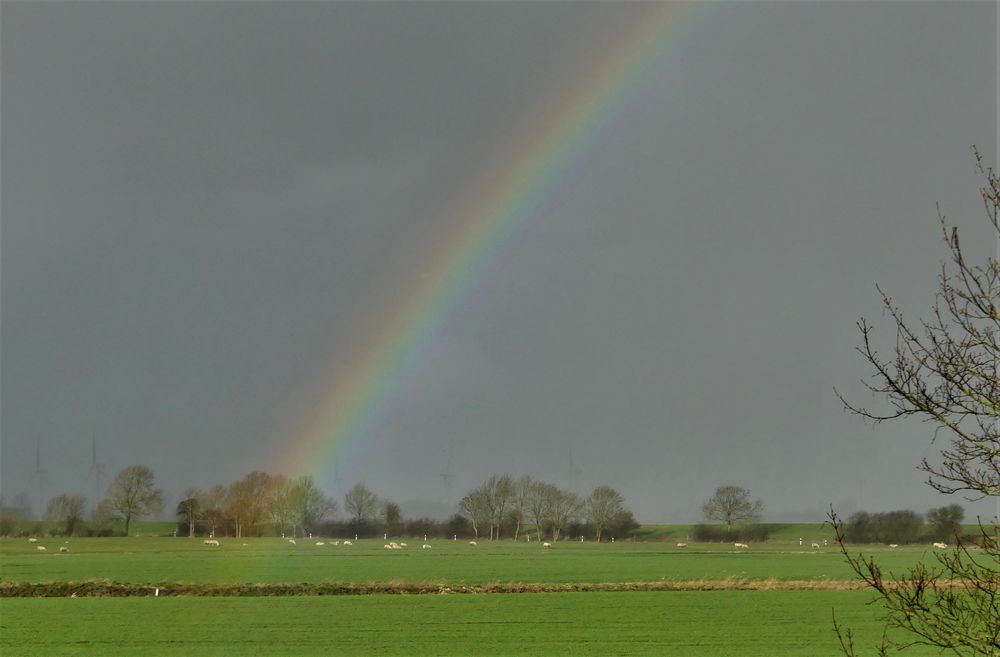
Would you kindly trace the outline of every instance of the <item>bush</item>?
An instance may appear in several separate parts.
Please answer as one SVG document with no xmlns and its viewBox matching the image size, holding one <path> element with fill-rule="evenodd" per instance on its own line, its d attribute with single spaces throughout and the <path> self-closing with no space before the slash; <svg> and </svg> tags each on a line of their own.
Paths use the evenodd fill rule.
<svg viewBox="0 0 1000 657">
<path fill-rule="evenodd" d="M 864 511 L 856 512 L 850 516 L 844 529 L 846 541 L 853 543 L 893 543 L 904 544 L 918 542 L 921 538 L 925 528 L 919 514 L 909 510 L 898 510 L 889 512 L 871 514 Z"/>
<path fill-rule="evenodd" d="M 717 525 L 698 524 L 693 527 L 692 534 L 693 540 L 697 542 L 763 542 L 767 541 L 770 530 L 768 526 L 759 524 L 727 526 Z"/>
</svg>

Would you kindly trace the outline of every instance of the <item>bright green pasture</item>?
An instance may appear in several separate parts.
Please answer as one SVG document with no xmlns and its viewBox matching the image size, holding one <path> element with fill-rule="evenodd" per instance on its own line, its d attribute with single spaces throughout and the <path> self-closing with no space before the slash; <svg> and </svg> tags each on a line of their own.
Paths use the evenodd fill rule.
<svg viewBox="0 0 1000 657">
<path fill-rule="evenodd" d="M 698 592 L 559 593 L 434 596 L 355 596 L 262 598 L 98 598 L 0 599 L 0 653 L 12 657 L 197 655 L 201 657 L 241 655 L 511 655 L 537 654 L 610 655 L 681 655 L 685 657 L 832 656 L 839 654 L 831 622 L 831 609 L 836 608 L 838 620 L 856 631 L 858 646 L 873 646 L 882 634 L 876 607 L 865 605 L 872 595 L 857 591 L 716 591 Z M 918 649 L 908 653 L 916 656 L 933 654 Z"/>
<path fill-rule="evenodd" d="M 1 580 L 26 582 L 81 581 L 93 578 L 135 583 L 194 583 L 441 582 L 453 584 L 484 584 L 494 582 L 550 583 L 713 580 L 730 578 L 792 580 L 856 580 L 836 548 L 801 548 L 795 543 L 753 545 L 747 550 L 735 550 L 731 545 L 693 544 L 685 550 L 664 542 L 607 544 L 560 542 L 547 551 L 536 543 L 488 542 L 473 547 L 464 541 L 431 541 L 432 549 L 422 550 L 418 539 L 403 550 L 385 550 L 382 541 L 358 541 L 352 546 L 314 545 L 315 541 L 300 539 L 296 546 L 278 538 L 220 539 L 221 548 L 205 546 L 200 538 L 124 538 L 40 539 L 48 549 L 43 553 L 25 539 L 0 539 L 0 576 Z M 884 570 L 897 573 L 929 554 L 922 548 L 864 548 L 877 551 Z M 62 544 L 70 549 L 65 555 L 58 552 Z"/>
</svg>

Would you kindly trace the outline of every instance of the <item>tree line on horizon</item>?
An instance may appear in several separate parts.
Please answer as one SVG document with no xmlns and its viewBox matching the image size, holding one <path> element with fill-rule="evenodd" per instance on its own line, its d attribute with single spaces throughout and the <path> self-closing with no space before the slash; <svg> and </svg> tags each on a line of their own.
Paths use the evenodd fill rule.
<svg viewBox="0 0 1000 657">
<path fill-rule="evenodd" d="M 187 488 L 176 507 L 177 535 L 231 536 L 238 538 L 253 536 L 425 536 L 441 538 L 461 537 L 518 540 L 530 526 L 537 540 L 557 540 L 563 535 L 590 536 L 599 541 L 609 536 L 625 538 L 639 526 L 620 493 L 609 486 L 599 486 L 585 498 L 529 476 L 493 475 L 462 498 L 455 513 L 445 521 L 428 518 L 405 519 L 398 504 L 375 494 L 365 484 L 357 484 L 343 496 L 342 505 L 319 488 L 310 474 L 293 478 L 256 470 L 227 485 L 217 484 L 207 489 Z M 133 464 L 117 474 L 88 520 L 85 516 L 86 499 L 83 495 L 61 494 L 48 499 L 44 519 L 51 523 L 48 532 L 76 536 L 128 534 L 133 521 L 161 513 L 163 509 L 163 492 L 155 486 L 154 472 L 147 466 Z M 9 535 L 30 516 L 0 502 L 0 535 Z"/>
</svg>

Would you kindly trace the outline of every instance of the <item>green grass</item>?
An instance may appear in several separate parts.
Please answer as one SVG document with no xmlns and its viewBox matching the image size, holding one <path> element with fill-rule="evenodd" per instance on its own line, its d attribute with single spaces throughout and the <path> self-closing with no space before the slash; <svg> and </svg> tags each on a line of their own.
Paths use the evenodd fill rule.
<svg viewBox="0 0 1000 657">
<path fill-rule="evenodd" d="M 383 550 L 382 541 L 358 541 L 353 547 L 316 546 L 313 541 L 300 539 L 297 546 L 280 539 L 221 539 L 221 548 L 206 547 L 199 538 L 122 538 L 40 539 L 48 551 L 40 552 L 25 539 L 0 539 L 0 580 L 20 582 L 82 581 L 93 578 L 136 583 L 253 583 L 382 582 L 393 581 L 480 584 L 495 582 L 552 583 L 711 580 L 730 578 L 792 580 L 855 580 L 836 547 L 800 548 L 796 542 L 755 545 L 744 551 L 734 550 L 731 545 L 693 544 L 684 550 L 668 543 L 625 543 L 606 544 L 562 542 L 545 551 L 537 543 L 483 542 L 473 548 L 465 542 L 432 541 L 433 549 L 421 550 L 418 540 L 402 551 Z M 884 569 L 898 572 L 928 555 L 924 548 L 901 548 L 894 550 L 876 547 L 863 549 L 878 552 Z M 67 555 L 57 552 L 62 544 L 69 548 Z"/>
<path fill-rule="evenodd" d="M 872 596 L 865 592 L 727 591 L 723 592 L 613 593 L 574 593 L 464 596 L 363 596 L 268 598 L 152 598 L 4 599 L 0 619 L 0 653 L 13 657 L 197 655 L 201 657 L 240 655 L 491 655 L 557 654 L 588 655 L 682 655 L 686 657 L 733 657 L 832 656 L 839 655 L 831 621 L 831 608 L 836 608 L 839 621 L 855 629 L 859 646 L 873 646 L 882 634 L 876 608 L 866 605 Z M 917 656 L 935 653 L 918 650 L 906 653 Z"/>
<path fill-rule="evenodd" d="M 860 645 L 874 646 L 883 631 L 877 608 L 864 604 L 873 597 L 868 591 L 721 590 L 717 591 L 538 593 L 470 595 L 401 595 L 249 597 L 0 598 L 0 653 L 5 656 L 172 655 L 515 655 L 569 652 L 575 655 L 818 656 L 839 654 L 832 630 L 831 609 L 858 634 Z M 719 580 L 730 578 L 762 580 L 856 581 L 836 547 L 799 547 L 797 529 L 786 538 L 738 551 L 728 544 L 692 544 L 685 550 L 668 541 L 598 543 L 559 542 L 549 551 L 535 543 L 430 541 L 434 548 L 423 551 L 415 540 L 404 550 L 384 550 L 382 541 L 359 541 L 353 546 L 314 545 L 316 541 L 300 539 L 295 546 L 282 539 L 221 539 L 221 548 L 205 546 L 201 539 L 150 537 L 63 539 L 0 539 L 0 582 L 76 582 L 105 579 L 136 584 L 364 583 L 437 582 L 455 586 L 513 582 L 545 584 Z M 922 547 L 864 548 L 877 553 L 885 569 L 898 572 L 931 554 Z M 822 533 L 803 537 L 822 542 Z"/>
</svg>

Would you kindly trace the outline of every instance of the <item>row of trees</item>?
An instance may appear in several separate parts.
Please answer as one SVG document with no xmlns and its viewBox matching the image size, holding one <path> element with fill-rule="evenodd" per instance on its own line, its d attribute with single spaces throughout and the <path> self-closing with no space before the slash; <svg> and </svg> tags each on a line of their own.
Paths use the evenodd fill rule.
<svg viewBox="0 0 1000 657">
<path fill-rule="evenodd" d="M 372 536 L 379 534 L 402 535 L 467 536 L 518 539 L 530 525 L 540 541 L 547 536 L 557 541 L 567 530 L 576 535 L 590 534 L 599 542 L 605 535 L 628 536 L 638 525 L 619 492 L 609 486 L 600 486 L 584 498 L 528 476 L 495 475 L 463 497 L 454 516 L 445 522 L 425 518 L 404 520 L 399 505 L 377 495 L 361 483 L 354 486 L 342 498 L 347 521 L 337 521 L 338 502 L 321 491 L 311 476 L 289 477 L 254 471 L 228 485 L 186 489 L 176 508 L 179 534 L 229 535 L 233 536 L 326 534 Z M 156 488 L 152 469 L 136 464 L 120 471 L 109 486 L 106 498 L 99 503 L 92 520 L 103 529 L 115 521 L 121 522 L 127 535 L 133 520 L 161 512 L 163 492 Z M 61 494 L 49 500 L 46 517 L 66 535 L 95 532 L 95 528 L 84 526 L 86 499 L 81 495 Z"/>
<path fill-rule="evenodd" d="M 843 528 L 843 533 L 846 540 L 852 543 L 915 543 L 919 541 L 946 541 L 958 535 L 965 512 L 961 506 L 954 504 L 933 509 L 926 514 L 926 518 L 911 510 L 900 510 L 880 513 L 856 512 L 849 517 Z"/>
<path fill-rule="evenodd" d="M 200 532 L 213 535 L 224 534 L 240 537 L 276 532 L 298 535 L 317 530 L 322 523 L 333 517 L 337 510 L 337 502 L 322 492 L 309 475 L 294 478 L 255 471 L 227 486 L 217 485 L 207 490 L 196 488 L 187 489 L 175 512 L 190 537 Z"/>
<path fill-rule="evenodd" d="M 458 511 L 469 520 L 476 537 L 487 536 L 491 540 L 500 539 L 503 532 L 516 541 L 527 523 L 533 524 L 538 540 L 549 537 L 556 541 L 568 528 L 583 526 L 599 542 L 608 530 L 614 535 L 623 536 L 638 526 L 631 512 L 626 508 L 623 496 L 610 486 L 599 486 L 588 496 L 582 497 L 530 476 L 515 477 L 506 474 L 492 476 L 461 499 Z"/>
<path fill-rule="evenodd" d="M 106 498 L 99 503 L 92 518 L 96 525 L 105 527 L 113 521 L 123 522 L 126 535 L 133 519 L 139 518 L 159 513 L 162 507 L 162 491 L 154 487 L 154 474 L 147 466 L 136 465 L 125 468 L 118 473 L 109 486 Z M 83 495 L 73 494 L 60 494 L 50 499 L 47 504 L 45 517 L 49 521 L 63 526 L 62 533 L 66 535 L 73 535 L 82 527 L 85 516 L 86 499 Z"/>
</svg>

